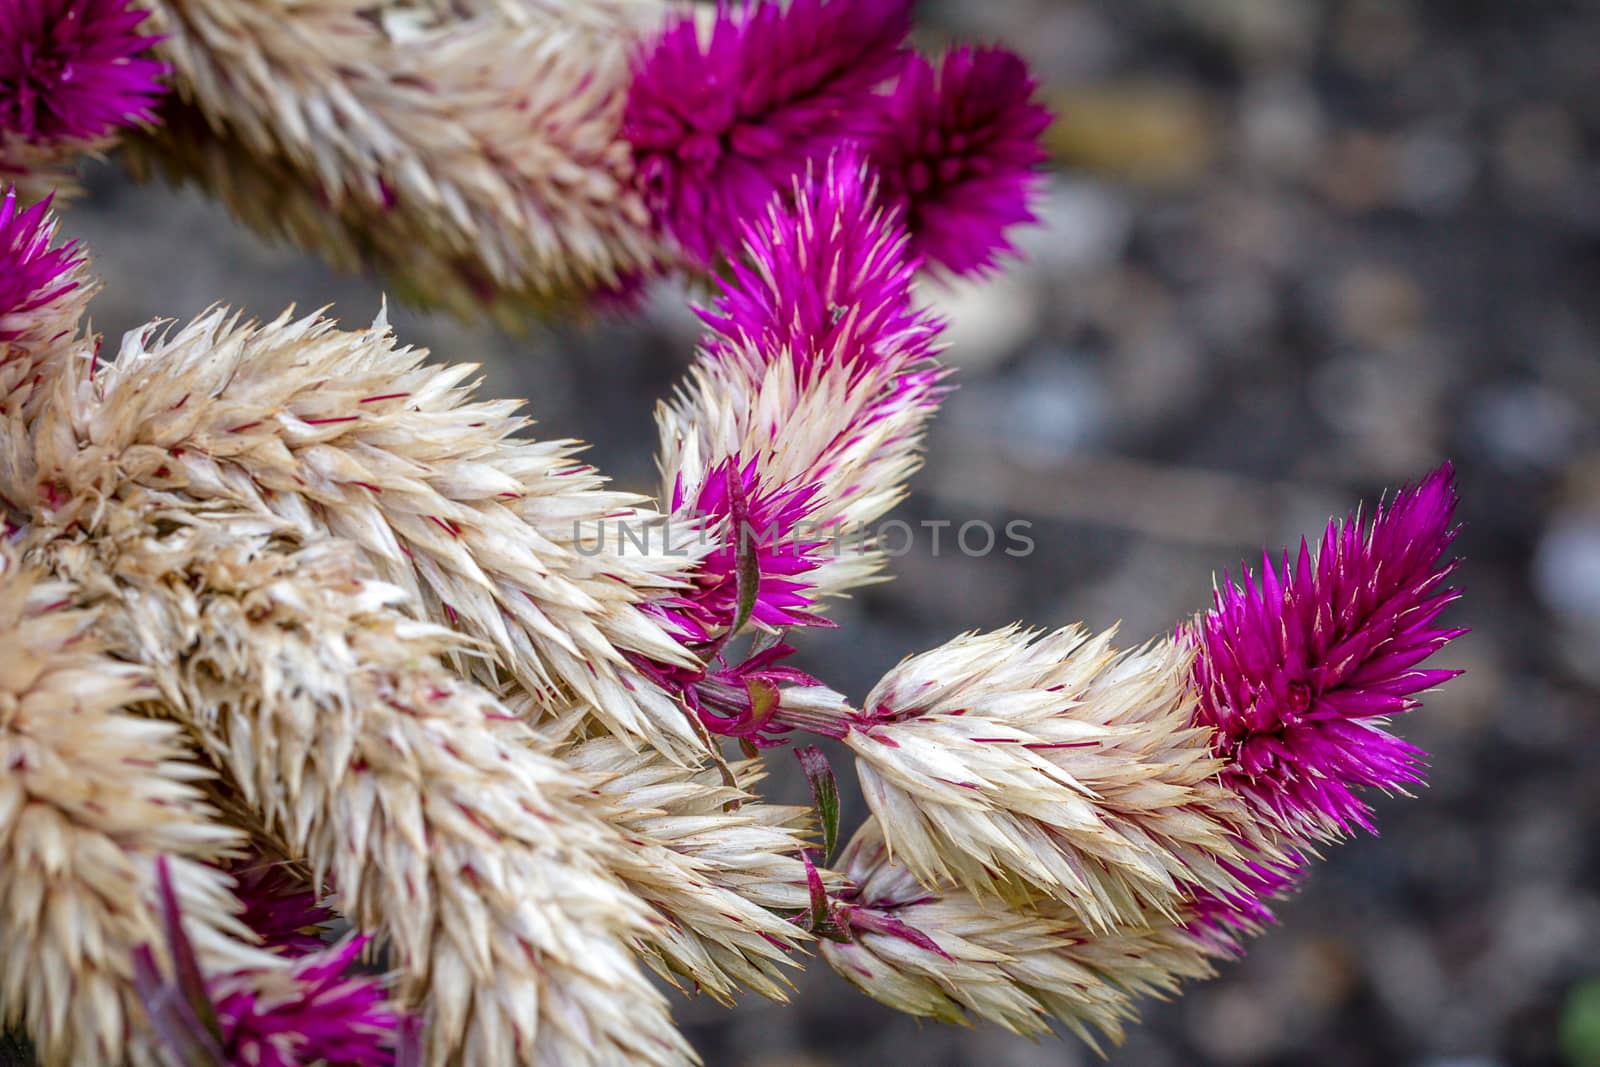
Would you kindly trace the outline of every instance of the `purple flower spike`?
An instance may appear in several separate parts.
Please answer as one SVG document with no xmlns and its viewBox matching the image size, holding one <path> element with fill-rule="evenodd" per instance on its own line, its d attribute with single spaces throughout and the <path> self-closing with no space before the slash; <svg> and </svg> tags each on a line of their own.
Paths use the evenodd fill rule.
<svg viewBox="0 0 1600 1067">
<path fill-rule="evenodd" d="M 96 140 L 118 127 L 151 120 L 167 69 L 163 63 L 138 56 L 159 39 L 137 32 L 146 14 L 127 0 L 0 0 L 0 135 L 12 135 L 32 144 Z"/>
<path fill-rule="evenodd" d="M 56 223 L 49 213 L 49 201 L 44 201 L 18 212 L 15 189 L 9 189 L 0 203 L 0 341 L 16 340 L 33 325 L 30 313 L 38 311 L 77 288 L 82 283 L 77 271 L 85 262 L 74 243 L 51 248 Z"/>
<path fill-rule="evenodd" d="M 213 983 L 216 1008 L 230 1062 L 255 1067 L 384 1067 L 393 1063 L 398 1030 L 403 1020 L 388 1002 L 378 978 L 347 975 L 367 940 L 358 936 L 300 961 L 289 976 L 278 976 L 255 972 L 223 978 Z"/>
<path fill-rule="evenodd" d="M 633 145 L 642 192 L 658 220 L 700 264 L 709 265 L 737 246 L 741 221 L 762 215 L 773 196 L 785 192 L 810 159 L 823 159 L 844 139 L 858 134 L 874 106 L 874 90 L 895 73 L 910 26 L 911 0 L 795 0 L 788 4 L 744 2 L 720 4 L 709 40 L 703 44 L 692 12 L 671 19 L 653 46 L 639 57 L 623 121 L 623 136 Z"/>
<path fill-rule="evenodd" d="M 1040 139 L 1052 120 L 1048 110 L 1033 100 L 1036 84 L 1023 61 L 1011 52 L 994 48 L 962 48 L 947 54 L 938 68 L 921 56 L 910 57 L 894 90 L 881 106 L 879 122 L 870 141 L 870 159 L 880 174 L 882 202 L 902 210 L 911 235 L 913 252 L 957 275 L 983 275 L 996 268 L 1000 255 L 1014 250 L 1006 232 L 1013 226 L 1037 221 L 1031 207 L 1040 182 L 1040 165 L 1048 158 Z"/>
<path fill-rule="evenodd" d="M 860 156 L 851 148 L 832 154 L 817 177 L 795 183 L 792 206 L 776 200 L 768 204 L 760 221 L 745 228 L 746 258 L 731 265 L 732 277 L 712 308 L 699 313 L 716 335 L 706 346 L 714 358 L 770 361 L 784 357 L 794 362 L 802 383 L 821 365 L 845 365 L 857 370 L 856 379 L 877 372 L 896 373 L 933 356 L 942 322 L 915 304 L 913 282 L 920 262 L 907 251 L 908 238 L 898 214 L 876 206 L 874 189 Z M 758 381 L 765 367 L 748 367 Z"/>
<path fill-rule="evenodd" d="M 1420 669 L 1421 662 L 1466 630 L 1438 628 L 1434 619 L 1459 593 L 1443 584 L 1457 562 L 1442 560 L 1456 533 L 1450 524 L 1456 500 L 1452 467 L 1447 463 L 1416 487 L 1402 491 L 1367 522 L 1357 513 L 1330 525 L 1315 556 L 1303 540 L 1295 563 L 1284 553 L 1281 572 L 1267 555 L 1258 580 L 1246 569 L 1243 589 L 1228 581 L 1194 631 L 1200 647 L 1193 674 L 1199 700 L 1197 719 L 1217 728 L 1213 746 L 1230 763 L 1225 775 L 1256 813 L 1293 840 L 1334 840 L 1358 826 L 1372 831 L 1369 808 L 1357 795 L 1361 786 L 1399 791 L 1422 780 L 1423 752 L 1383 730 L 1387 717 L 1419 706 L 1415 695 L 1458 674 L 1454 670 Z"/>
</svg>

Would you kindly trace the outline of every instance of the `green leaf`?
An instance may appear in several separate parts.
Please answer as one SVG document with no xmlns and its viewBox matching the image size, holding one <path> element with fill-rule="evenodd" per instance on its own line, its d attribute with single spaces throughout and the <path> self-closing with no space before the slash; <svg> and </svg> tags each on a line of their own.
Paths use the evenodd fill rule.
<svg viewBox="0 0 1600 1067">
<path fill-rule="evenodd" d="M 832 857 L 838 839 L 840 816 L 840 802 L 836 778 L 825 755 L 815 745 L 797 748 L 795 753 L 810 784 L 823 835 L 823 856 L 825 862 Z"/>
</svg>

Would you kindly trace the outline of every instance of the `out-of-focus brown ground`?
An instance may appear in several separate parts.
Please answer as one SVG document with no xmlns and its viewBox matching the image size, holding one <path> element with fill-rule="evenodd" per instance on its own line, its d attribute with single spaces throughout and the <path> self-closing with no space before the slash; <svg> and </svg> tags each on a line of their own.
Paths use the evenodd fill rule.
<svg viewBox="0 0 1600 1067">
<path fill-rule="evenodd" d="M 1163 631 L 1207 602 L 1213 570 L 1320 529 L 1323 519 L 1452 457 L 1461 471 L 1465 600 L 1449 618 L 1474 629 L 1442 658 L 1466 671 L 1401 728 L 1433 755 L 1432 785 L 1416 799 L 1378 799 L 1383 835 L 1336 849 L 1246 959 L 1172 1004 L 1152 1004 L 1111 1065 L 1427 1065 L 1600 1064 L 1600 422 L 1600 7 L 1583 1 L 1013 0 L 983 4 L 944 0 L 921 11 L 929 45 L 953 36 L 1004 41 L 1029 56 L 1062 118 L 1051 139 L 1058 161 L 1028 261 L 985 287 L 931 293 L 956 319 L 951 358 L 962 370 L 902 519 L 1032 520 L 1033 556 L 972 558 L 922 537 L 888 583 L 838 611 L 839 631 L 803 637 L 804 666 L 858 698 L 896 660 L 972 626 L 1121 622 L 1130 641 Z M 257 240 L 193 195 L 136 188 L 105 167 L 65 225 L 92 244 L 107 285 L 93 318 L 112 337 L 153 316 L 187 317 L 217 299 L 269 316 L 291 301 L 363 322 L 378 309 L 378 288 Z M 491 391 L 528 397 L 543 433 L 594 440 L 593 460 L 629 486 L 650 485 L 653 405 L 687 363 L 695 334 L 676 293 L 659 294 L 645 319 L 549 328 L 519 339 L 393 309 L 401 336 L 448 359 L 483 361 Z M 1095 1062 L 1082 1047 L 922 1025 L 880 1009 L 814 964 L 791 1006 L 688 1004 L 679 1013 L 710 1063 L 786 1067 L 888 1063 L 1020 1067 Z M 804 791 L 780 750 L 778 788 L 798 800 Z"/>
</svg>

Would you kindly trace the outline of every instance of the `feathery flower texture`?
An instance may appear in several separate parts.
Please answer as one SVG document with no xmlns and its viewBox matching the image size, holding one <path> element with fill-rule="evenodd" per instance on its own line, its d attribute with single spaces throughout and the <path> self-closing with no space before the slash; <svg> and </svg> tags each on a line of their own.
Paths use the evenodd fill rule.
<svg viewBox="0 0 1600 1067">
<path fill-rule="evenodd" d="M 919 55 L 910 58 L 884 103 L 868 143 L 873 164 L 882 178 L 885 203 L 902 208 L 913 239 L 913 251 L 956 275 L 984 274 L 994 270 L 999 256 L 1012 250 L 1007 231 L 1036 220 L 1031 207 L 1041 177 L 1037 170 L 1046 157 L 1040 138 L 1051 122 L 1049 111 L 1033 100 L 1035 85 L 1023 61 L 1012 53 L 997 48 L 956 48 L 937 64 Z"/>
<path fill-rule="evenodd" d="M 947 385 L 937 316 L 917 301 L 913 281 L 929 259 L 953 271 L 986 269 L 1025 210 L 1035 128 L 1024 70 L 996 52 L 954 52 L 938 69 L 900 54 L 908 5 L 880 0 L 797 0 L 788 7 L 722 7 L 709 43 L 670 27 L 650 127 L 662 137 L 645 191 L 684 244 L 711 255 L 737 236 L 693 369 L 660 411 L 659 499 L 616 492 L 564 442 L 532 439 L 515 404 L 475 397 L 471 368 L 430 364 L 377 323 L 350 331 L 318 314 L 252 322 L 222 308 L 129 332 L 108 360 L 81 320 L 95 283 L 44 207 L 0 209 L 0 488 L 7 524 L 0 569 L 0 1024 L 25 1031 L 45 1063 L 431 1064 L 675 1067 L 695 1060 L 646 970 L 726 1003 L 745 991 L 780 1000 L 808 947 L 869 995 L 917 1016 L 1119 1040 L 1140 996 L 1170 994 L 1259 932 L 1319 847 L 1372 820 L 1362 789 L 1400 791 L 1420 778 L 1421 754 L 1381 727 L 1452 673 L 1422 663 L 1460 631 L 1442 627 L 1454 494 L 1449 467 L 1237 587 L 1226 581 L 1210 613 L 1128 651 L 1076 627 L 965 634 L 899 664 L 858 705 L 788 663 L 793 633 L 829 623 L 829 598 L 879 578 L 887 560 L 863 531 L 902 498 Z M 616 18 L 638 30 L 641 5 L 473 0 L 341 21 L 335 6 L 149 1 L 190 96 L 217 126 L 190 146 L 214 164 L 244 156 L 316 181 L 337 226 L 393 210 L 394 235 L 496 224 L 542 251 L 505 267 L 508 286 L 575 232 L 528 222 L 560 214 L 552 185 L 519 187 L 517 199 L 425 169 L 435 159 L 382 124 L 387 48 L 442 64 L 475 33 L 512 33 L 508 55 L 572 62 L 549 41 L 595 47 Z M 839 739 L 853 755 L 871 814 L 832 867 L 839 791 L 815 749 L 800 748 L 816 811 L 765 802 L 758 791 L 772 750 L 805 733 Z M 231 78 L 278 78 L 321 38 L 280 38 L 314 8 L 364 45 L 291 93 L 286 113 L 218 95 Z M 616 222 L 633 179 L 622 156 L 587 221 L 647 235 L 631 259 L 595 236 L 571 278 L 602 279 L 649 257 L 649 217 Z M 669 86 L 708 54 L 724 65 L 704 114 Z M 578 108 L 622 123 L 625 61 Z M 326 123 L 350 122 L 384 152 L 349 159 L 328 147 Z M 901 115 L 899 148 L 852 103 L 860 93 Z M 568 132 L 579 155 L 613 143 L 599 119 Z M 818 55 L 796 48 L 795 25 L 830 30 Z M 218 63 L 242 34 L 251 63 Z M 668 195 L 704 185 L 702 204 Z"/>
</svg>

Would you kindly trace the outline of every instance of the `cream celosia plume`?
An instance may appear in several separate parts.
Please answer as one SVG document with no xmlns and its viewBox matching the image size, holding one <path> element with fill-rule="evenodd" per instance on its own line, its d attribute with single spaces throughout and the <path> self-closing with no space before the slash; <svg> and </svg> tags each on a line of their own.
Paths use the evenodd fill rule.
<svg viewBox="0 0 1600 1067">
<path fill-rule="evenodd" d="M 1094 929 L 1143 921 L 1151 913 L 1172 917 L 1197 890 L 1223 894 L 1236 892 L 1237 838 L 1249 830 L 1245 809 L 1216 780 L 1222 764 L 1209 750 L 1210 729 L 1193 725 L 1192 650 L 1169 639 L 1126 654 L 1113 650 L 1111 632 L 1092 637 L 1075 627 L 1042 636 L 1013 628 L 986 634 L 969 634 L 901 663 L 872 690 L 844 740 L 855 754 L 863 790 L 895 860 L 930 885 L 952 880 L 974 892 L 1024 896 L 1040 893 L 1070 903 Z"/>
<path fill-rule="evenodd" d="M 618 132 L 628 86 L 630 54 L 667 9 L 652 0 L 477 0 L 472 4 L 344 0 L 141 0 L 152 13 L 148 29 L 165 35 L 155 52 L 170 65 L 182 107 L 169 108 L 160 130 L 129 143 L 138 170 L 156 168 L 207 188 L 255 228 L 315 250 L 347 270 L 372 262 L 410 299 L 474 315 L 487 306 L 514 318 L 521 304 L 543 305 L 597 287 L 618 287 L 662 257 L 648 210 L 632 186 L 632 154 Z"/>
<path fill-rule="evenodd" d="M 1047 899 L 1012 908 L 949 884 L 929 890 L 911 872 L 891 860 L 876 818 L 863 825 L 840 859 L 840 869 L 853 884 L 839 910 L 852 935 L 848 941 L 823 941 L 821 953 L 834 969 L 868 995 L 897 1010 L 961 1025 L 984 1019 L 1026 1036 L 1046 1035 L 1056 1020 L 1096 1048 L 1095 1030 L 1119 1043 L 1138 997 L 1171 995 L 1182 980 L 1209 977 L 1216 949 L 1172 922 L 1155 921 L 1108 931 L 1090 930 L 1073 907 Z"/>
<path fill-rule="evenodd" d="M 641 940 L 647 961 L 668 981 L 686 980 L 726 1004 L 741 986 L 776 1000 L 787 1000 L 788 980 L 782 969 L 797 965 L 790 955 L 811 938 L 803 929 L 781 916 L 801 913 L 810 905 L 801 850 L 809 844 L 807 809 L 761 803 L 752 791 L 763 776 L 758 761 L 731 766 L 737 784 L 725 783 L 716 767 L 695 771 L 668 762 L 655 753 L 631 753 L 615 739 L 604 738 L 580 743 L 560 753 L 561 760 L 597 781 L 594 812 L 619 829 L 628 842 L 612 866 L 630 890 L 653 906 L 665 920 Z"/>
<path fill-rule="evenodd" d="M 704 748 L 678 704 L 639 674 L 629 656 L 682 665 L 695 662 L 638 604 L 675 586 L 693 565 L 691 553 L 671 554 L 658 543 L 649 552 L 615 540 L 620 524 L 642 529 L 658 518 L 638 497 L 608 490 L 594 470 L 577 459 L 573 441 L 538 442 L 518 435 L 525 425 L 514 402 L 473 400 L 466 381 L 476 368 L 426 365 L 421 351 L 398 347 L 382 318 L 369 330 L 343 331 L 327 318 L 283 316 L 268 325 L 245 323 L 217 308 L 173 333 L 150 328 L 127 335 L 115 363 L 92 372 L 85 356 L 37 435 L 37 483 L 59 486 L 56 496 L 73 507 L 136 485 L 160 498 L 225 501 L 289 521 L 307 537 L 333 535 L 360 545 L 382 578 L 404 587 L 432 618 L 486 641 L 501 666 L 551 708 L 576 699 L 614 732 L 685 757 Z"/>
<path fill-rule="evenodd" d="M 115 1064 L 134 1052 L 143 1011 L 133 986 L 133 950 L 160 939 L 156 865 L 163 856 L 198 956 L 221 970 L 270 964 L 271 958 L 248 946 L 226 874 L 206 864 L 240 845 L 240 835 L 218 823 L 195 785 L 209 773 L 190 760 L 178 726 L 129 714 L 127 705 L 151 699 L 156 689 L 142 668 L 109 658 L 91 633 L 96 614 L 74 606 L 80 598 L 67 582 L 38 580 L 8 546 L 0 550 L 0 784 L 0 1024 L 22 1024 L 47 1065 Z"/>
<path fill-rule="evenodd" d="M 676 1064 L 692 1058 L 628 950 L 627 940 L 645 931 L 645 910 L 605 869 L 622 841 L 572 801 L 582 785 L 563 766 L 533 750 L 531 733 L 486 691 L 452 673 L 439 658 L 463 645 L 457 634 L 409 616 L 404 591 L 375 579 L 353 547 L 328 538 L 302 548 L 266 518 L 141 510 L 148 498 L 131 484 L 105 510 L 90 543 L 53 539 L 36 550 L 59 571 L 79 578 L 88 594 L 123 610 L 107 614 L 106 631 L 118 652 L 149 665 L 172 715 L 188 727 L 273 832 L 304 858 L 353 924 L 384 935 L 401 970 L 397 994 L 425 1013 L 430 1063 Z"/>
</svg>

